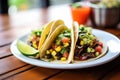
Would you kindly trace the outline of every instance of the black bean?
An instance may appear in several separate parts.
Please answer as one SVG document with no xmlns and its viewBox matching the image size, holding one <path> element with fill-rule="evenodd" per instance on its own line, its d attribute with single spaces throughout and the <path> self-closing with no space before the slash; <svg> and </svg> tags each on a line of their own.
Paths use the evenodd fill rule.
<svg viewBox="0 0 120 80">
<path fill-rule="evenodd" d="M 57 53 L 56 55 L 58 58 L 56 59 L 60 60 L 62 56 L 62 54 L 61 53 Z"/>
<path fill-rule="evenodd" d="M 52 55 L 50 54 L 46 54 L 47 58 L 48 59 L 52 58 Z"/>
</svg>

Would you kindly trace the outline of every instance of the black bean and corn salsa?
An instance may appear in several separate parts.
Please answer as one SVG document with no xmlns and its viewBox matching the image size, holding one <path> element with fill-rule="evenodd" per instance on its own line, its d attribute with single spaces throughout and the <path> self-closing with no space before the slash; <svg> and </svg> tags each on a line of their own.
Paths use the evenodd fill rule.
<svg viewBox="0 0 120 80">
<path fill-rule="evenodd" d="M 38 49 L 39 42 L 43 28 L 39 29 L 37 29 L 32 31 L 27 41 L 27 44 L 36 49 Z"/>
<path fill-rule="evenodd" d="M 74 58 L 76 60 L 82 60 L 80 61 L 85 60 L 86 60 L 97 57 L 98 56 L 102 53 L 103 43 L 97 40 L 97 39 L 92 33 L 92 29 L 88 27 L 84 27 L 82 24 L 79 28 L 79 30 L 78 39 L 75 47 Z"/>
<path fill-rule="evenodd" d="M 46 49 L 45 58 L 44 56 L 45 59 L 54 60 L 59 60 L 63 61 L 67 60 L 70 50 L 71 44 L 71 31 L 70 30 L 66 30 L 62 32 L 56 37 L 55 41 L 52 43 L 51 49 L 50 47 L 47 51 Z"/>
</svg>

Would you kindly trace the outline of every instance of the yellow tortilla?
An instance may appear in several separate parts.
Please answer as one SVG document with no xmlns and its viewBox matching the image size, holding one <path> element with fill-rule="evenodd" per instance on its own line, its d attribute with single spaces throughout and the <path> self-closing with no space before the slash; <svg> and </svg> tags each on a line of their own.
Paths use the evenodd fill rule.
<svg viewBox="0 0 120 80">
<path fill-rule="evenodd" d="M 92 58 L 85 60 L 82 61 L 78 60 L 74 60 L 73 58 L 73 63 L 77 63 L 86 62 L 93 60 L 95 60 L 105 55 L 107 51 L 108 50 L 107 45 L 105 41 L 98 37 L 97 36 L 97 40 L 98 40 L 103 43 L 102 53 L 98 56 L 94 58 Z M 74 22 L 73 27 L 74 27 L 73 30 L 74 28 L 75 40 L 75 44 L 76 46 L 77 38 L 78 40 L 79 27 L 78 23 Z M 74 53 L 73 52 L 73 54 L 74 54 Z M 75 46 L 74 46 L 74 47 L 75 47 Z"/>
<path fill-rule="evenodd" d="M 63 24 L 64 26 L 64 21 L 62 20 L 57 20 L 55 21 L 54 21 L 51 27 L 49 35 L 53 34 L 52 33 L 58 26 Z"/>
<path fill-rule="evenodd" d="M 41 37 L 39 43 L 38 50 L 40 51 L 42 46 L 45 41 L 52 33 L 57 27 L 58 25 L 63 24 L 65 23 L 61 20 L 55 20 L 57 21 L 52 21 L 47 24 L 44 29 L 41 35 Z"/>
<path fill-rule="evenodd" d="M 46 50 L 50 48 L 53 42 L 58 35 L 63 31 L 69 29 L 64 25 L 59 25 L 50 36 L 46 42 L 44 44 L 40 51 L 40 58 L 45 61 L 49 61 L 48 60 L 43 58 L 45 55 Z M 74 43 L 74 39 L 73 30 L 71 30 L 71 47 L 69 55 L 67 60 L 66 61 L 62 61 L 58 60 L 50 61 L 53 63 L 70 63 L 72 59 L 71 56 L 72 58 L 73 54 L 74 49 L 73 51 Z"/>
</svg>

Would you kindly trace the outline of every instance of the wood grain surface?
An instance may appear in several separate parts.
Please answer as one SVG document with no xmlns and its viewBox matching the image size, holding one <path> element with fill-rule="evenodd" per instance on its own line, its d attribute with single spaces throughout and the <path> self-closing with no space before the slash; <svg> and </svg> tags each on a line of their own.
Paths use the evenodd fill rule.
<svg viewBox="0 0 120 80">
<path fill-rule="evenodd" d="M 62 19 L 67 23 L 72 22 L 71 17 L 68 5 L 61 5 L 57 6 L 53 6 L 46 8 L 35 9 L 24 11 L 19 12 L 13 15 L 0 15 L 0 80 L 120 80 L 120 56 L 119 56 L 115 59 L 107 63 L 102 65 L 89 68 L 81 69 L 72 69 L 68 70 L 52 69 L 34 66 L 21 61 L 18 59 L 11 53 L 10 48 L 11 43 L 16 39 L 25 34 L 30 32 L 32 29 L 37 28 L 53 19 Z M 109 28 L 97 27 L 93 27 L 95 28 L 106 31 L 120 38 L 120 29 L 118 29 L 115 25 L 115 28 Z M 87 25 L 91 25 L 90 23 Z"/>
</svg>

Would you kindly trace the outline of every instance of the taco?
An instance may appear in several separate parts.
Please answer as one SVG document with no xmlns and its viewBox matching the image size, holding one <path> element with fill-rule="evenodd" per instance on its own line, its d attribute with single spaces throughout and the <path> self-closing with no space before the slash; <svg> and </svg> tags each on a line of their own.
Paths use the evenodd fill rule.
<svg viewBox="0 0 120 80">
<path fill-rule="evenodd" d="M 73 29 L 69 29 L 64 25 L 59 25 L 50 36 L 49 38 L 43 46 L 40 51 L 40 56 L 41 60 L 48 61 L 55 63 L 70 63 L 72 59 L 71 57 L 73 57 L 73 56 L 72 52 L 73 54 L 74 40 L 74 36 Z"/>
<path fill-rule="evenodd" d="M 64 21 L 60 20 L 55 20 L 57 21 L 53 21 L 47 24 L 45 28 L 41 34 L 41 40 L 40 38 L 39 43 L 38 50 L 40 50 L 42 46 L 46 39 L 47 38 L 48 38 L 57 27 L 59 25 L 64 24 Z"/>
<path fill-rule="evenodd" d="M 58 25 L 63 24 L 65 23 L 61 20 L 55 20 L 57 21 L 52 21 L 47 24 L 44 26 L 43 26 L 39 29 L 33 30 L 31 34 L 28 39 L 28 44 L 36 49 L 38 49 L 40 51 L 42 46 L 46 40 L 52 33 L 57 27 Z M 40 55 L 37 55 L 37 59 L 39 56 Z"/>
<path fill-rule="evenodd" d="M 85 25 L 80 25 L 80 26 L 76 23 L 74 23 L 73 28 L 74 26 L 73 30 L 74 28 L 75 40 L 74 52 L 73 55 L 74 53 L 73 61 L 76 62 L 82 62 L 94 60 L 99 58 L 103 56 L 107 51 L 107 44 L 100 38 L 92 34 L 92 28 L 84 26 Z"/>
</svg>

